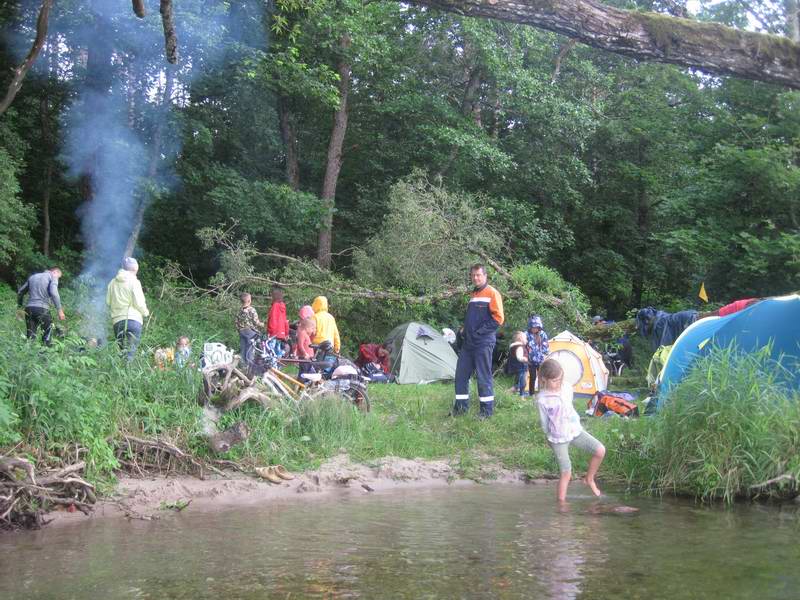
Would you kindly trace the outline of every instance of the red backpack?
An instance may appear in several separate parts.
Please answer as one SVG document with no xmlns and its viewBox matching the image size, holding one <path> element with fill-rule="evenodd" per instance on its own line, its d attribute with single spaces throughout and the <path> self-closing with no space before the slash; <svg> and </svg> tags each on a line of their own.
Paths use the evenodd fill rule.
<svg viewBox="0 0 800 600">
<path fill-rule="evenodd" d="M 630 417 L 635 417 L 639 416 L 638 406 L 632 400 L 631 394 L 623 393 L 616 394 L 605 391 L 599 391 L 590 399 L 587 405 L 587 414 L 594 416 L 601 416 L 609 412 L 615 413 L 621 416 Z"/>
</svg>

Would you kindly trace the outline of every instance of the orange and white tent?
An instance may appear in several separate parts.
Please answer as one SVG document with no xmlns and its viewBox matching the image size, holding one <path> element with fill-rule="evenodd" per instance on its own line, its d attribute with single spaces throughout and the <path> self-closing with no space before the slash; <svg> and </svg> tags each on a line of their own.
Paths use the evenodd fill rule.
<svg viewBox="0 0 800 600">
<path fill-rule="evenodd" d="M 557 360 L 564 370 L 565 381 L 572 385 L 575 394 L 592 395 L 599 391 L 607 389 L 609 374 L 600 354 L 587 343 L 568 331 L 564 331 L 549 340 L 549 353 L 548 357 Z"/>
</svg>

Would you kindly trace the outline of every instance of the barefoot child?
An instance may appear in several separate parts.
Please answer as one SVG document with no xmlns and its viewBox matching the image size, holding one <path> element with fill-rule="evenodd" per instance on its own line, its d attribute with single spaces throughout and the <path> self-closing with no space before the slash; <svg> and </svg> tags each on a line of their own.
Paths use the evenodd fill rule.
<svg viewBox="0 0 800 600">
<path fill-rule="evenodd" d="M 574 408 L 572 388 L 564 384 L 562 366 L 555 359 L 546 359 L 539 368 L 540 391 L 537 397 L 537 402 L 542 428 L 559 464 L 560 476 L 557 492 L 558 502 L 564 502 L 571 477 L 571 464 L 568 451 L 570 444 L 592 454 L 584 482 L 589 486 L 595 496 L 602 495 L 595 482 L 596 474 L 605 454 L 605 448 L 599 441 L 582 429 L 579 416 Z"/>
</svg>

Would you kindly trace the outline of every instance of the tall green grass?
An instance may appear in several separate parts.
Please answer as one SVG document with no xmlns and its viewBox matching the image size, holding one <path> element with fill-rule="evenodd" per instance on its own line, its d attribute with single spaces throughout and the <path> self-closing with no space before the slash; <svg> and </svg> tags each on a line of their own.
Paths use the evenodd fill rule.
<svg viewBox="0 0 800 600">
<path fill-rule="evenodd" d="M 752 354 L 743 354 L 732 347 L 716 350 L 699 362 L 689 375 L 670 395 L 656 422 L 653 440 L 653 461 L 656 468 L 655 479 L 661 488 L 690 494 L 705 499 L 722 499 L 729 502 L 738 497 L 752 495 L 757 489 L 750 487 L 784 474 L 800 477 L 800 398 L 782 383 L 783 368 L 772 359 L 768 348 Z M 781 495 L 781 489 L 769 489 L 762 493 Z"/>
<path fill-rule="evenodd" d="M 709 355 L 698 360 L 689 374 L 665 399 L 663 407 L 656 416 L 638 421 L 602 423 L 597 432 L 609 448 L 606 467 L 637 486 L 659 493 L 673 493 L 692 496 L 704 500 L 722 500 L 729 503 L 737 499 L 757 496 L 781 498 L 792 495 L 797 485 L 788 478 L 773 486 L 753 487 L 784 474 L 800 479 L 800 397 L 785 386 L 785 368 L 772 359 L 768 348 L 747 355 L 732 347 L 713 350 Z"/>
</svg>

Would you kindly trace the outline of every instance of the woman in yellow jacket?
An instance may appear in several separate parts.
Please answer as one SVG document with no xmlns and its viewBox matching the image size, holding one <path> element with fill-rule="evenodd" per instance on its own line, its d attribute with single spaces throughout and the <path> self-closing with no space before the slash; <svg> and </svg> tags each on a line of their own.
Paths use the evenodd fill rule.
<svg viewBox="0 0 800 600">
<path fill-rule="evenodd" d="M 324 296 L 317 296 L 312 303 L 316 325 L 316 333 L 312 341 L 313 344 L 319 344 L 325 341 L 331 342 L 334 352 L 338 353 L 340 349 L 340 338 L 338 328 L 334 317 L 328 311 L 328 299 Z"/>
</svg>

